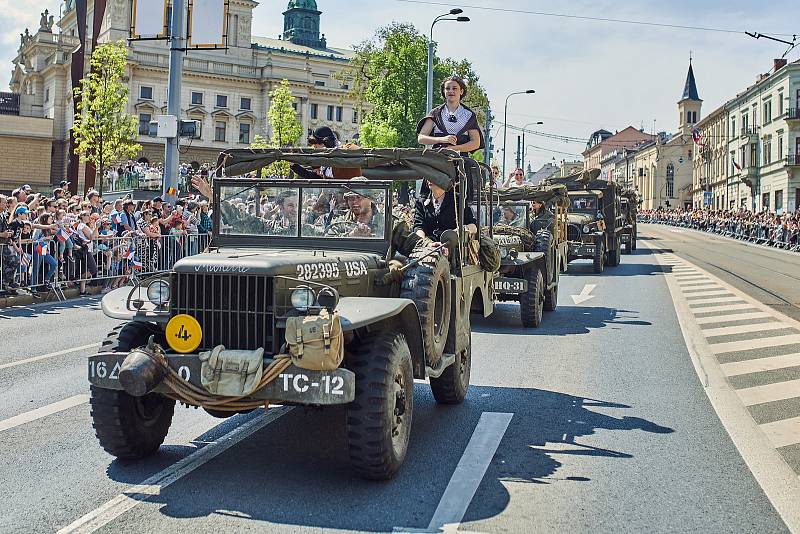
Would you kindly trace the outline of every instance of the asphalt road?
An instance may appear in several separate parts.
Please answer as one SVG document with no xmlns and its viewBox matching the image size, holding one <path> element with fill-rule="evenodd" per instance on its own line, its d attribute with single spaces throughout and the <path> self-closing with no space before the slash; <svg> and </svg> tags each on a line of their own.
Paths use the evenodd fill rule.
<svg viewBox="0 0 800 534">
<path fill-rule="evenodd" d="M 437 407 L 425 382 L 416 384 L 414 423 L 407 462 L 393 481 L 373 484 L 354 477 L 348 469 L 342 409 L 276 411 L 265 427 L 263 411 L 219 421 L 199 410 L 178 408 L 166 443 L 157 456 L 135 465 L 116 461 L 102 451 L 93 435 L 86 396 L 85 357 L 96 349 L 88 348 L 16 365 L 25 360 L 99 342 L 116 322 L 102 316 L 95 301 L 0 312 L 0 335 L 5 341 L 0 358 L 0 482 L 0 532 L 53 532 L 89 516 L 85 531 L 117 532 L 308 532 L 333 531 L 362 532 L 426 529 L 443 509 L 461 509 L 460 530 L 477 532 L 783 532 L 786 527 L 751 474 L 716 415 L 693 368 L 662 271 L 653 252 L 642 248 L 633 256 L 623 256 L 622 265 L 595 276 L 589 262 L 575 262 L 561 280 L 558 311 L 547 315 L 541 329 L 521 329 L 516 304 L 501 304 L 490 318 L 473 319 L 473 362 L 471 388 L 463 406 Z M 472 464 L 461 457 L 489 462 L 474 496 L 450 479 Z M 497 438 L 498 447 L 475 446 L 473 434 Z M 504 418 L 501 414 L 512 414 L 507 428 L 483 424 Z M 191 461 L 206 450 L 215 452 L 204 463 Z M 571 297 L 583 292 L 593 297 L 576 305 Z M 237 442 L 236 433 L 248 428 L 259 429 Z M 158 481 L 154 488 L 131 488 L 149 479 Z"/>
</svg>

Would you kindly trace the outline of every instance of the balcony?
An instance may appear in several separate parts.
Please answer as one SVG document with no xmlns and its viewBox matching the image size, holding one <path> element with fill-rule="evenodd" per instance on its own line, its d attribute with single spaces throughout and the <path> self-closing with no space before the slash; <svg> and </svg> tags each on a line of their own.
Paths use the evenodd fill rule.
<svg viewBox="0 0 800 534">
<path fill-rule="evenodd" d="M 741 127 L 740 138 L 748 138 L 749 141 L 757 141 L 758 137 L 757 128 L 755 127 Z"/>
<path fill-rule="evenodd" d="M 787 121 L 791 121 L 800 120 L 800 108 L 789 108 L 787 111 L 786 115 L 786 119 Z"/>
<path fill-rule="evenodd" d="M 800 166 L 800 154 L 796 154 L 794 155 L 788 155 L 786 158 L 786 165 L 789 166 Z"/>
</svg>

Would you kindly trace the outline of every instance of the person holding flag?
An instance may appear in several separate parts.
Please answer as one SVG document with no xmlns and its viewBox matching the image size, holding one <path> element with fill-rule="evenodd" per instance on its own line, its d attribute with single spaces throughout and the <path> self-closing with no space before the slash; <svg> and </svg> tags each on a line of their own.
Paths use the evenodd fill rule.
<svg viewBox="0 0 800 534">
<path fill-rule="evenodd" d="M 81 249 L 81 253 L 77 259 L 77 271 L 80 275 L 80 296 L 88 295 L 86 288 L 86 284 L 87 280 L 97 276 L 97 265 L 94 256 L 94 242 L 99 236 L 99 230 L 96 224 L 91 218 L 91 212 L 87 211 L 80 212 L 79 220 L 74 235 L 76 238 L 75 247 Z"/>
<path fill-rule="evenodd" d="M 49 286 L 55 275 L 58 270 L 58 263 L 54 257 L 50 254 L 50 241 L 53 237 L 50 229 L 53 225 L 51 213 L 44 213 L 37 220 L 37 225 L 33 232 L 32 238 L 33 242 L 32 265 L 31 293 L 35 295 L 38 293 L 36 287 L 42 285 Z M 43 262 L 46 267 L 44 276 L 40 279 L 38 274 Z"/>
</svg>

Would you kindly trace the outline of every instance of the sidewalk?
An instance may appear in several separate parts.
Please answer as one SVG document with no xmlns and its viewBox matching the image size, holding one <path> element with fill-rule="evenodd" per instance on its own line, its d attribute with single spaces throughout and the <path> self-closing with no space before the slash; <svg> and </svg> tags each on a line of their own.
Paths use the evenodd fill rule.
<svg viewBox="0 0 800 534">
<path fill-rule="evenodd" d="M 27 306 L 58 301 L 56 294 L 52 291 L 41 291 L 37 297 L 27 294 L 12 295 L 0 294 L 0 309 L 3 309 L 18 306 Z M 81 298 L 79 292 L 79 288 L 71 288 L 62 290 L 66 300 L 71 300 Z M 87 287 L 87 291 L 90 293 L 89 297 L 95 296 L 101 293 L 101 287 Z"/>
</svg>

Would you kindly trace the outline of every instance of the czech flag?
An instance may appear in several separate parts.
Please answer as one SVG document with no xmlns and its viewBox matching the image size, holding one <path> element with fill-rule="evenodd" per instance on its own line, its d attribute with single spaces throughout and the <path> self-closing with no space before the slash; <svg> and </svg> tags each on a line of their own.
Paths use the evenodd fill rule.
<svg viewBox="0 0 800 534">
<path fill-rule="evenodd" d="M 111 219 L 114 225 L 119 225 L 121 222 L 121 217 L 119 213 L 114 211 L 111 215 Z"/>
<path fill-rule="evenodd" d="M 49 254 L 49 249 L 48 244 L 45 240 L 41 240 L 37 242 L 37 251 L 39 255 L 45 255 Z"/>
<path fill-rule="evenodd" d="M 133 259 L 130 264 L 132 269 L 135 270 L 142 270 L 143 266 L 141 262 L 135 259 Z"/>
<path fill-rule="evenodd" d="M 738 164 L 734 158 L 732 158 L 732 162 L 734 166 L 737 170 L 737 171 L 741 171 L 742 169 L 742 167 Z"/>
<path fill-rule="evenodd" d="M 136 248 L 134 244 L 131 244 L 129 248 L 124 252 L 123 257 L 125 259 L 131 259 L 135 257 Z"/>
<path fill-rule="evenodd" d="M 56 236 L 59 241 L 63 243 L 64 242 L 68 239 L 69 239 L 70 235 L 66 228 L 62 227 L 58 232 Z"/>
</svg>

